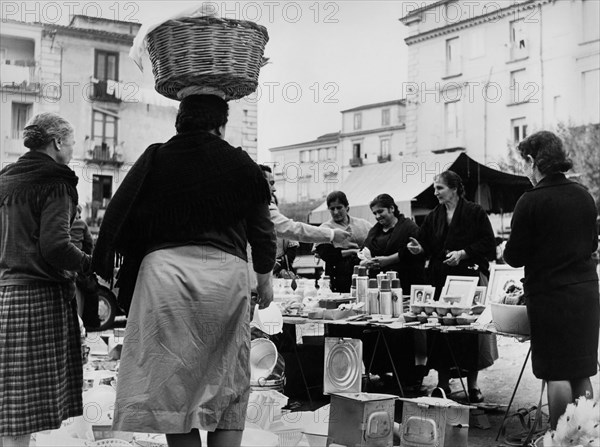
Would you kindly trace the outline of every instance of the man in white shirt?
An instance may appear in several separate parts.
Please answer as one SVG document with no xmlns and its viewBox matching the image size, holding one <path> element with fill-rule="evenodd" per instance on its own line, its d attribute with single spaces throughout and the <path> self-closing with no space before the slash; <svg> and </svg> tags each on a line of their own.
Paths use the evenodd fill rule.
<svg viewBox="0 0 600 447">
<path fill-rule="evenodd" d="M 324 243 L 331 242 L 340 244 L 351 237 L 351 233 L 339 228 L 328 228 L 316 227 L 306 223 L 301 222 L 297 222 L 281 214 L 277 205 L 272 201 L 269 207 L 271 219 L 274 224 L 277 237 L 301 242 L 314 243 Z M 275 184 L 271 168 L 261 164 L 260 166 L 270 186 L 272 195 L 276 192 Z"/>
</svg>

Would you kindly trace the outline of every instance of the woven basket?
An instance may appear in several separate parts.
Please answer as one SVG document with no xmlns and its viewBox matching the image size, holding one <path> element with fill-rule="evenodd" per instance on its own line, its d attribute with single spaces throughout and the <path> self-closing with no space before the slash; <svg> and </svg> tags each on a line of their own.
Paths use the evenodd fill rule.
<svg viewBox="0 0 600 447">
<path fill-rule="evenodd" d="M 264 48 L 268 40 L 267 28 L 248 21 L 210 17 L 198 17 L 167 21 L 147 35 L 149 56 L 152 63 L 156 91 L 170 99 L 178 99 L 177 94 L 182 88 L 196 85 L 216 88 L 224 92 L 226 100 L 239 99 L 256 91 L 260 69 L 263 64 Z"/>
</svg>

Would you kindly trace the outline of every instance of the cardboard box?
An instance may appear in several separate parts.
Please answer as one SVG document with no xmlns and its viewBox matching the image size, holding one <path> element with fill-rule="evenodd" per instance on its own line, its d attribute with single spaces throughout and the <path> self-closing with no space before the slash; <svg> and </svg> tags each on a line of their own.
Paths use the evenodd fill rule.
<svg viewBox="0 0 600 447">
<path fill-rule="evenodd" d="M 474 407 L 460 404 L 449 399 L 429 397 L 421 397 L 412 399 L 400 398 L 403 402 L 402 429 L 400 447 L 427 447 L 431 446 L 450 447 L 467 447 L 469 420 L 469 410 Z"/>
</svg>

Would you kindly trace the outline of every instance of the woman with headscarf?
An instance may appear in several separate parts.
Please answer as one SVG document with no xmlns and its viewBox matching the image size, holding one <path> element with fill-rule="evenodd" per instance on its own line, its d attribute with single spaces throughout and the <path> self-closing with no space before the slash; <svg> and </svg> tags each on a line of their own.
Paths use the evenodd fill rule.
<svg viewBox="0 0 600 447">
<path fill-rule="evenodd" d="M 88 272 L 91 258 L 72 244 L 69 231 L 75 217 L 78 198 L 76 187 L 78 178 L 67 165 L 72 157 L 74 142 L 74 131 L 70 123 L 55 113 L 42 113 L 33 117 L 23 131 L 24 145 L 31 150 L 0 172 L 0 433 L 5 447 L 28 446 L 32 433 L 59 428 L 63 420 L 82 414 L 82 389 L 83 379 L 81 343 L 75 296 L 74 271 Z"/>
<path fill-rule="evenodd" d="M 572 168 L 572 163 L 567 157 L 561 140 L 552 132 L 542 131 L 531 135 L 518 145 L 518 150 L 523 159 L 534 188 L 520 198 L 515 208 L 511 225 L 511 233 L 504 252 L 505 261 L 513 267 L 525 266 L 524 291 L 531 330 L 531 356 L 534 375 L 548 383 L 548 400 L 551 429 L 556 429 L 557 422 L 569 403 L 582 396 L 593 398 L 593 390 L 590 378 L 597 373 L 600 312 L 598 278 L 592 256 L 598 248 L 597 209 L 593 198 L 583 186 L 567 179 L 563 173 Z"/>
<path fill-rule="evenodd" d="M 439 205 L 427 215 L 421 227 L 417 238 L 412 238 L 408 246 L 409 251 L 416 255 L 424 254 L 429 260 L 427 275 L 428 283 L 436 287 L 434 300 L 438 300 L 448 276 L 476 276 L 482 278 L 486 286 L 489 275 L 489 260 L 495 258 L 495 242 L 493 229 L 487 215 L 481 206 L 465 199 L 463 182 L 459 175 L 452 171 L 444 171 L 435 178 L 433 186 Z M 469 402 L 474 403 L 483 402 L 483 397 L 477 382 L 478 371 L 492 365 L 498 357 L 495 335 L 455 334 L 449 339 L 457 365 L 454 361 L 446 343 L 436 334 L 432 334 L 433 350 L 429 358 L 429 365 L 438 371 L 438 387 L 444 389 L 446 394 L 450 393 L 450 369 L 456 366 L 467 371 Z"/>
<path fill-rule="evenodd" d="M 223 139 L 228 116 L 228 103 L 214 95 L 190 95 L 181 100 L 175 126 L 178 133 L 164 144 L 151 145 L 137 161 L 112 199 L 104 217 L 94 255 L 94 269 L 104 278 L 112 276 L 114 253 L 125 256 L 119 280 L 132 294 L 119 374 L 113 427 L 117 430 L 166 434 L 168 446 L 200 445 L 199 429 L 208 431 L 208 444 L 235 446 L 241 443 L 250 388 L 249 354 L 250 350 L 250 276 L 246 246 L 250 243 L 260 308 L 268 306 L 272 299 L 271 273 L 275 258 L 275 233 L 269 214 L 270 189 L 258 165 L 240 148 L 233 148 Z"/>
</svg>

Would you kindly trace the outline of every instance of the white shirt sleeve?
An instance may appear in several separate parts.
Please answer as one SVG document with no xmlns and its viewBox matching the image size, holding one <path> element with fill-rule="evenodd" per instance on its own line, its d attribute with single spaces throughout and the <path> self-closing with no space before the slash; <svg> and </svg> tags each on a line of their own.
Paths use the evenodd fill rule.
<svg viewBox="0 0 600 447">
<path fill-rule="evenodd" d="M 305 223 L 295 221 L 285 216 L 281 213 L 276 205 L 272 204 L 269 207 L 271 218 L 274 225 L 277 237 L 303 242 L 312 243 L 326 243 L 330 242 L 334 233 L 332 229 L 328 228 L 315 227 Z"/>
</svg>

